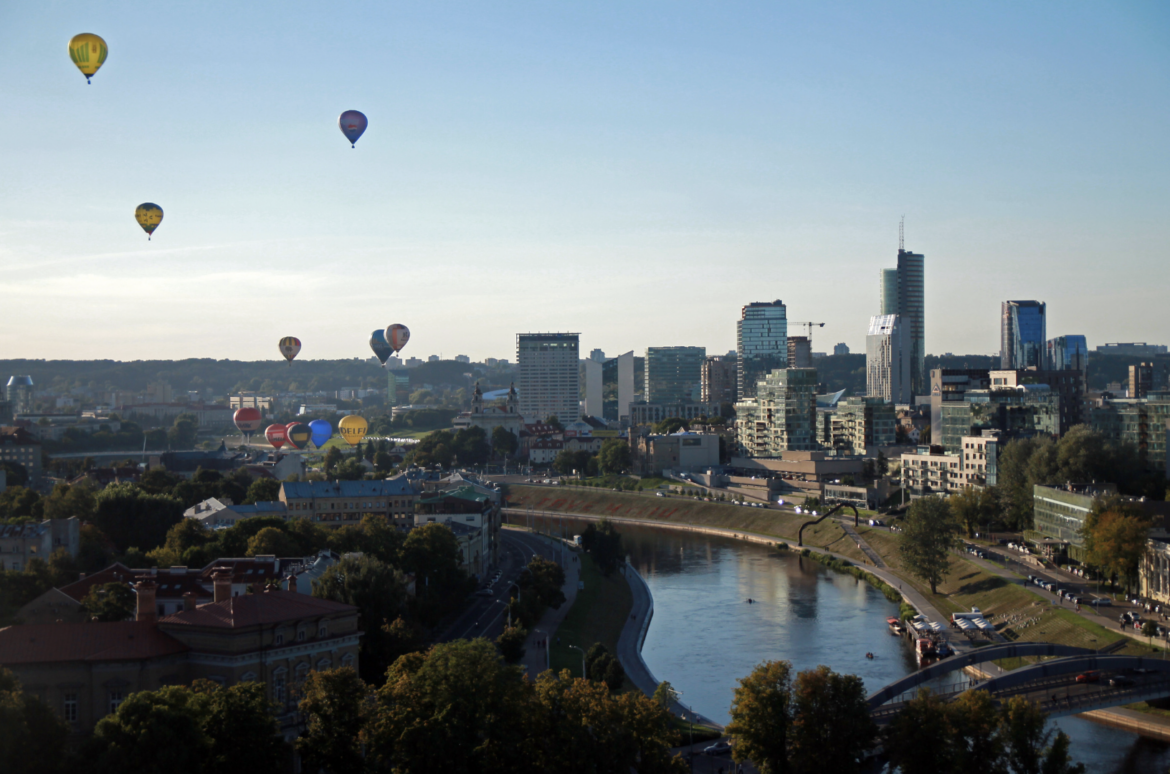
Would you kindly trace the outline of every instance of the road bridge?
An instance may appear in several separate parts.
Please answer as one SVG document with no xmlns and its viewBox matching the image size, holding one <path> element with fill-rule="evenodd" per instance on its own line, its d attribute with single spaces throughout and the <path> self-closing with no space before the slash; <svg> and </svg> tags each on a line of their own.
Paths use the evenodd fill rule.
<svg viewBox="0 0 1170 774">
<path fill-rule="evenodd" d="M 1004 658 L 1032 656 L 1048 659 L 988 679 L 958 681 L 935 692 L 942 700 L 950 702 L 967 690 L 986 690 L 999 702 L 1019 695 L 1037 704 L 1051 718 L 1127 704 L 1170 695 L 1170 661 L 1159 658 L 1102 654 L 1098 651 L 1047 643 L 1020 643 L 982 648 L 946 659 L 888 685 L 868 697 L 871 715 L 880 726 L 889 723 L 917 693 L 920 687 L 964 668 Z"/>
</svg>

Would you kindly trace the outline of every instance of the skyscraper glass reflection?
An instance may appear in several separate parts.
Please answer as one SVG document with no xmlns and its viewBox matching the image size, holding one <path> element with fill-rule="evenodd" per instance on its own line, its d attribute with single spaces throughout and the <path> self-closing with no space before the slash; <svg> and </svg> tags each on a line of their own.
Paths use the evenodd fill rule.
<svg viewBox="0 0 1170 774">
<path fill-rule="evenodd" d="M 1003 301 L 1001 312 L 1001 368 L 1006 369 L 1044 368 L 1046 353 L 1046 303 L 1027 299 L 1027 301 Z"/>
<path fill-rule="evenodd" d="M 787 367 L 788 356 L 786 306 L 780 299 L 773 302 L 754 302 L 743 307 L 741 311 L 741 320 L 737 322 L 738 392 L 740 399 L 755 396 L 757 382 L 773 370 Z"/>
</svg>

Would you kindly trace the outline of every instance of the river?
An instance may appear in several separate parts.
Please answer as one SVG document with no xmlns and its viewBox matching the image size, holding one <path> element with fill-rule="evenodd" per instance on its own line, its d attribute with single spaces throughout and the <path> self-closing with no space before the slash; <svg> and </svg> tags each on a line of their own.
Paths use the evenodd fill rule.
<svg viewBox="0 0 1170 774">
<path fill-rule="evenodd" d="M 790 552 L 778 552 L 758 544 L 676 530 L 618 524 L 629 559 L 646 580 L 653 594 L 655 609 L 642 654 L 655 678 L 668 681 L 683 694 L 682 701 L 707 717 L 726 724 L 736 682 L 764 660 L 787 659 L 798 671 L 824 664 L 838 672 L 856 674 L 864 680 L 869 693 L 915 670 L 914 656 L 906 642 L 889 634 L 885 620 L 899 609 L 874 588 Z M 1170 763 L 1170 745 L 1073 717 L 1053 721 L 1071 737 L 1073 756 L 1095 774 L 1135 774 L 1166 770 Z M 538 528 L 571 535 L 580 532 L 588 522 L 568 519 L 536 520 Z"/>
</svg>

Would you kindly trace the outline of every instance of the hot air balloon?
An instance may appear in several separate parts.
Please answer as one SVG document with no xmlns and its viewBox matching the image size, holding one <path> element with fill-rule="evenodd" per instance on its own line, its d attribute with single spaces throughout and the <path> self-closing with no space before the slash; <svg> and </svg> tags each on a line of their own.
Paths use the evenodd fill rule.
<svg viewBox="0 0 1170 774">
<path fill-rule="evenodd" d="M 410 336 L 409 330 L 406 326 L 399 324 L 392 324 L 386 328 L 384 335 L 386 340 L 396 354 L 408 343 Z"/>
<path fill-rule="evenodd" d="M 351 143 L 351 147 L 356 147 L 356 142 L 364 132 L 368 125 L 368 121 L 365 115 L 359 111 L 355 110 L 347 110 L 340 115 L 339 120 L 339 126 L 344 135 Z"/>
<path fill-rule="evenodd" d="M 259 409 L 254 407 L 246 407 L 236 410 L 233 416 L 233 420 L 236 426 L 246 438 L 250 440 L 251 435 L 259 428 L 262 420 L 262 415 Z"/>
<path fill-rule="evenodd" d="M 299 450 L 304 450 L 307 446 L 311 439 L 312 433 L 308 426 L 300 423 L 291 423 L 286 426 L 286 440 Z"/>
<path fill-rule="evenodd" d="M 148 235 L 148 242 L 153 232 L 160 224 L 163 218 L 163 212 L 162 208 L 155 204 L 149 202 L 141 204 L 136 208 L 135 217 L 138 223 Z"/>
<path fill-rule="evenodd" d="M 289 363 L 290 367 L 292 361 L 298 354 L 301 349 L 301 342 L 297 337 L 283 337 L 279 343 L 279 350 Z"/>
<path fill-rule="evenodd" d="M 317 419 L 310 422 L 308 426 L 310 430 L 312 443 L 318 449 L 322 448 L 325 443 L 330 439 L 333 433 L 332 427 L 329 422 L 323 419 Z"/>
<path fill-rule="evenodd" d="M 368 422 L 363 418 L 356 415 L 348 415 L 341 419 L 338 426 L 339 434 L 352 446 L 357 446 L 366 435 L 368 430 Z"/>
<path fill-rule="evenodd" d="M 91 76 L 95 74 L 107 58 L 108 52 L 107 44 L 100 36 L 90 33 L 83 33 L 74 36 L 70 41 L 68 47 L 70 58 L 90 83 Z"/>
<path fill-rule="evenodd" d="M 391 355 L 394 354 L 393 350 L 386 340 L 384 330 L 379 329 L 372 332 L 370 337 L 369 344 L 375 355 L 380 362 L 384 366 Z"/>
<path fill-rule="evenodd" d="M 286 443 L 286 429 L 285 425 L 277 424 L 272 424 L 265 429 L 265 437 L 274 448 L 278 450 Z"/>
</svg>

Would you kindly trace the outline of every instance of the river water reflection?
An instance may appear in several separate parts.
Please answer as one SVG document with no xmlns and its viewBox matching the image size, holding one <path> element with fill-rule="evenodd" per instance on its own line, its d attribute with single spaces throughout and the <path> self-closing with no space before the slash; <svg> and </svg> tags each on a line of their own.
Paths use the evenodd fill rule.
<svg viewBox="0 0 1170 774">
<path fill-rule="evenodd" d="M 890 635 L 885 620 L 899 609 L 874 588 L 790 552 L 778 552 L 758 544 L 675 530 L 619 525 L 627 555 L 650 586 L 656 610 L 643 647 L 643 657 L 656 679 L 667 680 L 683 693 L 683 702 L 715 721 L 726 724 L 736 682 L 764 660 L 787 659 L 798 671 L 824 664 L 838 672 L 862 676 L 869 693 L 915 670 L 914 656 L 906 641 Z M 1071 737 L 1074 757 L 1094 773 L 1165 771 L 1170 762 L 1170 746 L 1073 717 L 1056 721 Z M 566 519 L 536 520 L 535 527 L 569 536 L 580 532 L 588 522 Z"/>
</svg>

